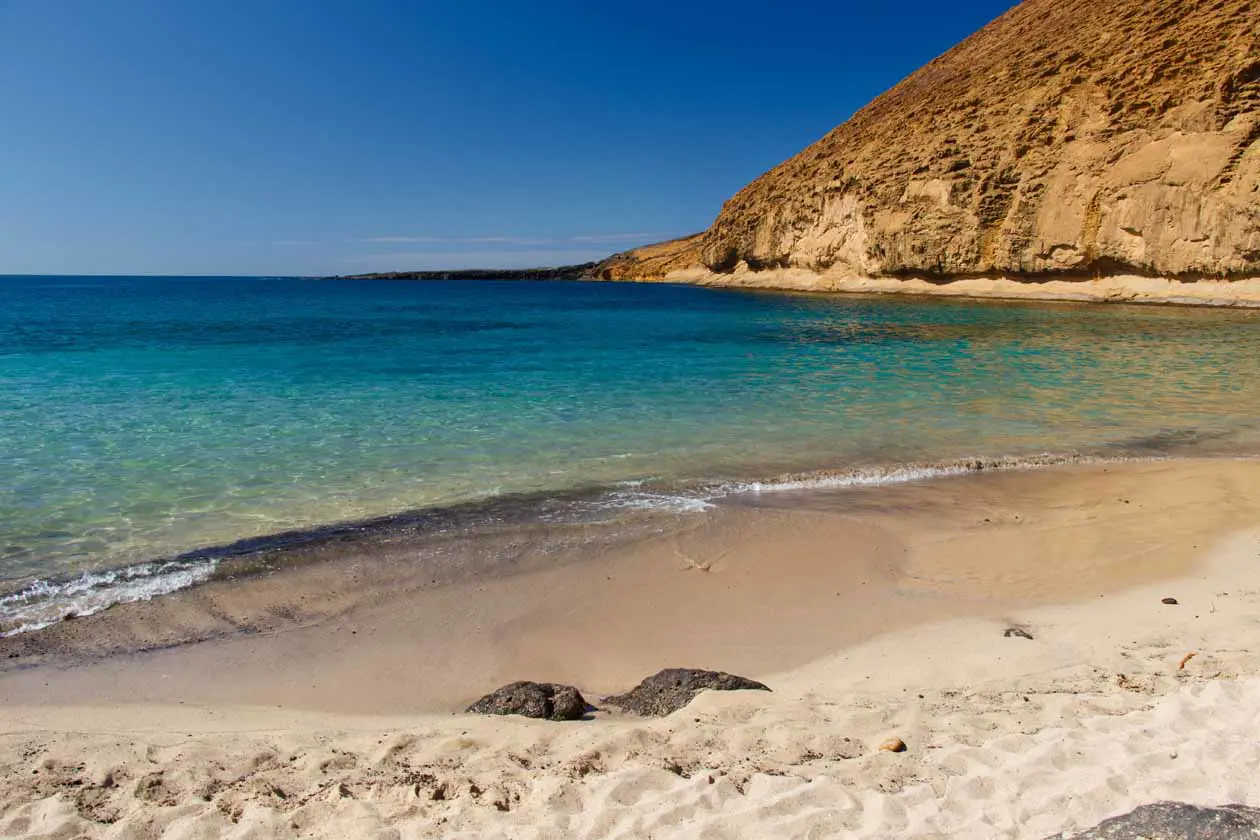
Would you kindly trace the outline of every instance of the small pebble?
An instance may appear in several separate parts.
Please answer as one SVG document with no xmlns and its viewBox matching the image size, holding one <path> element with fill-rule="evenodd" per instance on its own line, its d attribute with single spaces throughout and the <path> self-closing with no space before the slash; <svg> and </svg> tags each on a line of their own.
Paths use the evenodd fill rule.
<svg viewBox="0 0 1260 840">
<path fill-rule="evenodd" d="M 880 750 L 898 753 L 906 751 L 907 747 L 903 740 L 899 738 L 893 738 L 883 742 L 880 746 Z"/>
<path fill-rule="evenodd" d="M 1179 604 L 1178 599 L 1171 597 L 1166 597 L 1162 599 L 1161 603 L 1167 605 L 1175 605 Z"/>
</svg>

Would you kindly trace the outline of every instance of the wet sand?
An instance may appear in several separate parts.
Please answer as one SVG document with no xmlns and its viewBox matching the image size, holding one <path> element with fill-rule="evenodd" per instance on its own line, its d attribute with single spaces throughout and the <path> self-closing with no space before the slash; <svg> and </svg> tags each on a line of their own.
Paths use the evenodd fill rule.
<svg viewBox="0 0 1260 840">
<path fill-rule="evenodd" d="M 1091 465 L 977 475 L 886 487 L 768 493 L 738 497 L 717 508 L 632 533 L 588 527 L 579 536 L 526 539 L 510 565 L 481 563 L 467 545 L 438 567 L 397 547 L 391 555 L 349 557 L 287 568 L 266 576 L 217 583 L 148 603 L 130 604 L 9 641 L 8 669 L 0 675 L 0 703 L 69 705 L 92 703 L 264 706 L 344 713 L 393 714 L 458 711 L 481 694 L 516 678 L 572 683 L 593 696 L 619 691 L 664 666 L 706 667 L 759 677 L 796 667 L 878 634 L 954 617 L 1001 617 L 1025 607 L 1097 597 L 1133 585 L 1186 573 L 1201 550 L 1219 535 L 1260 521 L 1260 462 L 1203 460 Z"/>
</svg>

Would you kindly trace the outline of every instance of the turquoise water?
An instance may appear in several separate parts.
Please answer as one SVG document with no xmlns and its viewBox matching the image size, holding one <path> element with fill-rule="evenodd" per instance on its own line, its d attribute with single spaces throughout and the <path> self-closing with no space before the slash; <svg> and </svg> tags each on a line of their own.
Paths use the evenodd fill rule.
<svg viewBox="0 0 1260 840">
<path fill-rule="evenodd" d="M 705 487 L 763 479 L 792 471 L 936 463 L 963 456 L 1025 456 L 1040 453 L 1146 454 L 1171 450 L 1235 452 L 1260 451 L 1260 313 L 1166 308 L 1055 306 L 753 294 L 661 285 L 471 282 L 364 282 L 278 278 L 0 278 L 0 583 L 12 593 L 39 581 L 62 581 L 278 531 L 509 494 L 593 490 L 608 506 L 686 508 Z M 192 582 L 197 569 L 181 564 L 177 584 Z"/>
</svg>

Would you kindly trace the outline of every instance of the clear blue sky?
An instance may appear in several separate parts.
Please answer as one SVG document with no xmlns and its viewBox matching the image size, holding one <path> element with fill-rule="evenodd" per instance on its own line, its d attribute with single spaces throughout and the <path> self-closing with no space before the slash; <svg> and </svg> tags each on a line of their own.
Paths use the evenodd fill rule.
<svg viewBox="0 0 1260 840">
<path fill-rule="evenodd" d="M 732 192 L 823 134 L 873 97 L 1011 6 L 1014 0 L 904 0 L 900 3 L 782 2 L 415 2 L 368 0 L 0 0 L 0 162 L 0 273 L 320 274 L 415 268 L 561 264 L 592 259 L 636 244 L 704 229 Z"/>
</svg>

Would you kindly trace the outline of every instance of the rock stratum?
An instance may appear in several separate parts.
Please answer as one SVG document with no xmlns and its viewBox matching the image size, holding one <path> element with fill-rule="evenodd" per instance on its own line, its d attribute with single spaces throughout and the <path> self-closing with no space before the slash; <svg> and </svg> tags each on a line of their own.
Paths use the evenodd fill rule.
<svg viewBox="0 0 1260 840">
<path fill-rule="evenodd" d="M 641 281 L 663 279 L 672 274 L 696 269 L 701 263 L 701 252 L 705 239 L 705 234 L 701 233 L 642 247 L 614 255 L 596 265 L 589 274 L 596 279 Z"/>
<path fill-rule="evenodd" d="M 1102 296 L 1173 297 L 1260 298 L 1260 0 L 1027 0 L 886 92 L 810 147 L 754 181 L 727 201 L 711 228 L 696 237 L 616 255 L 593 271 L 603 279 L 680 279 L 706 283 L 895 291 L 944 291 L 957 280 L 963 293 L 1002 293 L 1032 282 L 1051 295 L 1092 283 Z M 1207 293 L 1186 289 L 1207 284 L 1215 288 Z"/>
</svg>

